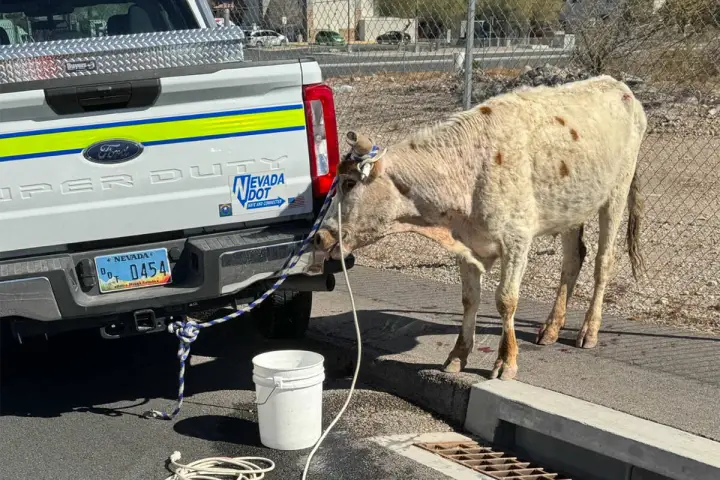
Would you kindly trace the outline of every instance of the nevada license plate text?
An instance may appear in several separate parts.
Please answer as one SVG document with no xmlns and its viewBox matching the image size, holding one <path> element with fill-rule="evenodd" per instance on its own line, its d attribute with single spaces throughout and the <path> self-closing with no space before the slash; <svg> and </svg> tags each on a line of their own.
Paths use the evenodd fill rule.
<svg viewBox="0 0 720 480">
<path fill-rule="evenodd" d="M 172 279 L 166 248 L 142 251 L 121 253 L 96 257 L 95 262 L 99 282 L 100 292 L 103 293 L 163 285 L 171 283 Z"/>
</svg>

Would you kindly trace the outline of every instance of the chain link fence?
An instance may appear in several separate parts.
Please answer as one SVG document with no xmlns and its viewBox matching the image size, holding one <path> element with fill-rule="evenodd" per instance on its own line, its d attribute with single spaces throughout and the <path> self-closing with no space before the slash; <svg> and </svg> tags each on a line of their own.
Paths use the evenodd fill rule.
<svg viewBox="0 0 720 480">
<path fill-rule="evenodd" d="M 440 120 L 466 106 L 523 85 L 554 85 L 606 72 L 628 83 L 645 106 L 649 119 L 649 131 L 641 152 L 640 166 L 646 203 L 643 243 L 648 275 L 639 282 L 632 281 L 623 238 L 618 238 L 616 276 L 606 295 L 606 311 L 627 317 L 656 322 L 680 324 L 702 330 L 720 332 L 720 137 L 720 2 L 713 0 L 260 0 L 213 5 L 220 20 L 226 7 L 231 21 L 247 29 L 247 60 L 267 60 L 313 56 L 321 65 L 327 82 L 334 87 L 341 134 L 351 129 L 369 133 L 378 144 L 391 144 L 417 128 Z M 436 246 L 417 236 L 390 237 L 359 252 L 359 263 L 384 268 L 393 268 L 447 282 L 460 282 L 454 260 Z M 536 240 L 521 294 L 547 302 L 553 298 L 559 279 L 562 253 L 559 237 Z M 595 222 L 585 228 L 589 251 L 573 305 L 585 309 L 592 292 L 597 229 Z M 497 281 L 497 268 L 489 276 L 489 288 Z"/>
</svg>

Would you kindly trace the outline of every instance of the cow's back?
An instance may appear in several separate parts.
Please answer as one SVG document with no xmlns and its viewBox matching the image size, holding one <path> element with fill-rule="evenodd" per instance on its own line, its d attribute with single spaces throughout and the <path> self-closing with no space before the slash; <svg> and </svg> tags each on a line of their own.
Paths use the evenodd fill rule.
<svg viewBox="0 0 720 480">
<path fill-rule="evenodd" d="M 488 138 L 493 156 L 485 160 L 491 167 L 484 170 L 487 176 L 482 195 L 486 207 L 497 206 L 498 212 L 484 212 L 505 221 L 522 214 L 535 234 L 549 233 L 565 229 L 567 225 L 583 223 L 603 205 L 614 188 L 628 183 L 634 172 L 637 155 L 646 127 L 646 119 L 642 107 L 625 84 L 605 75 L 557 87 L 527 88 L 491 99 L 476 110 L 477 114 L 486 117 Z"/>
</svg>

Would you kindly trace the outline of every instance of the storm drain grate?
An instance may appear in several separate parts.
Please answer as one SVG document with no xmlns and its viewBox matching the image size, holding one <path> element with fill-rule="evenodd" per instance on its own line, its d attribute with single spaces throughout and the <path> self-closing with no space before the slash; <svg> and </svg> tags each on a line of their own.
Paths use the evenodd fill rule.
<svg viewBox="0 0 720 480">
<path fill-rule="evenodd" d="M 572 480 L 559 474 L 547 472 L 544 468 L 533 465 L 529 462 L 524 462 L 515 457 L 488 447 L 484 447 L 473 441 L 462 442 L 416 443 L 416 446 L 496 479 L 531 480 Z"/>
</svg>

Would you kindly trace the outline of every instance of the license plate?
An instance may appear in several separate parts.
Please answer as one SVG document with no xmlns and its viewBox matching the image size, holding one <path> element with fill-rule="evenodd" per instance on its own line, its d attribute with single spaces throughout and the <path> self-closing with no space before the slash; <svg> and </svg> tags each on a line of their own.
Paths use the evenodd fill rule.
<svg viewBox="0 0 720 480">
<path fill-rule="evenodd" d="M 172 279 L 168 257 L 167 249 L 161 248 L 150 250 L 120 253 L 111 255 L 99 256 L 95 258 L 96 271 L 98 276 L 100 292 L 104 293 L 171 284 Z"/>
</svg>

